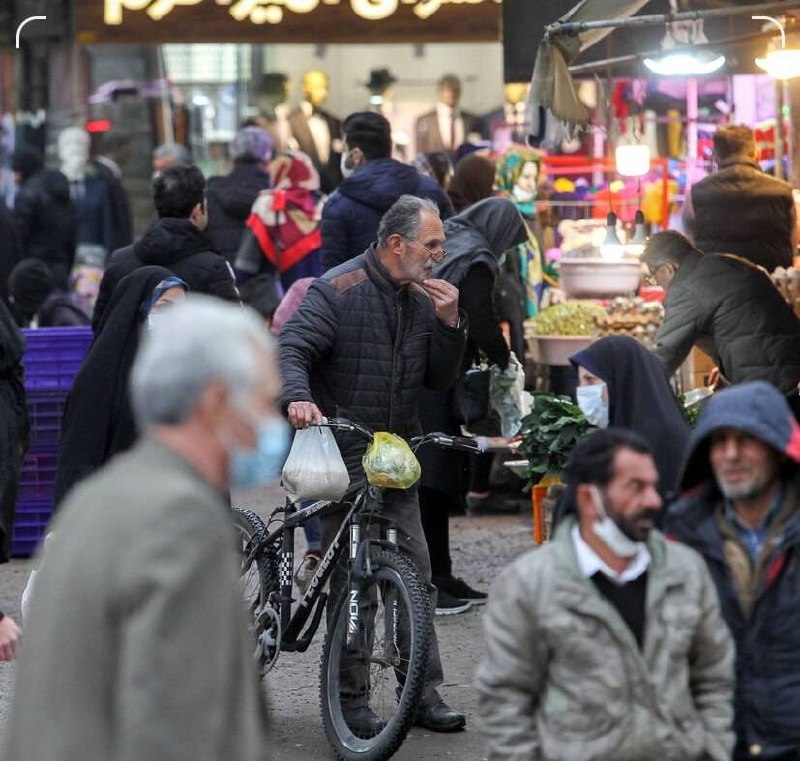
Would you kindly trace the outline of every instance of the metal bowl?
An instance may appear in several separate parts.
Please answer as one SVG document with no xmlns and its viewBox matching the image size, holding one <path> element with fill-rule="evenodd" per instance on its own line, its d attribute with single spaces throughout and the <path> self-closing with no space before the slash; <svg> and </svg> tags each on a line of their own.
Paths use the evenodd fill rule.
<svg viewBox="0 0 800 761">
<path fill-rule="evenodd" d="M 560 286 L 568 298 L 586 297 L 593 298 L 605 298 L 624 295 L 637 291 L 641 280 L 641 266 L 639 260 L 609 260 L 597 257 L 590 258 L 562 258 L 560 262 Z"/>
<path fill-rule="evenodd" d="M 508 468 L 517 476 L 521 478 L 527 478 L 529 461 L 526 459 L 521 460 L 509 460 L 504 462 L 503 465 Z"/>
<path fill-rule="evenodd" d="M 684 394 L 683 401 L 684 408 L 691 408 L 703 402 L 713 395 L 714 391 L 713 387 L 707 386 L 709 387 L 699 387 L 691 390 Z"/>
<path fill-rule="evenodd" d="M 526 338 L 529 350 L 535 362 L 539 364 L 555 366 L 570 366 L 569 358 L 575 353 L 588 347 L 594 339 L 590 336 L 541 336 L 529 333 Z"/>
</svg>

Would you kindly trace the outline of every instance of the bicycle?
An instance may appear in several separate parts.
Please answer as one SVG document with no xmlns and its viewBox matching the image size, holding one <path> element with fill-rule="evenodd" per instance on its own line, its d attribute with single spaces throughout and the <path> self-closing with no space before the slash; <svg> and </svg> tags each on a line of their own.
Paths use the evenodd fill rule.
<svg viewBox="0 0 800 761">
<path fill-rule="evenodd" d="M 399 547 L 396 527 L 377 511 L 383 489 L 365 482 L 355 485 L 338 504 L 321 500 L 300 509 L 289 499 L 273 511 L 266 524 L 251 510 L 234 509 L 234 520 L 241 539 L 243 588 L 256 645 L 255 656 L 262 676 L 274 667 L 281 652 L 306 652 L 319 626 L 329 595 L 322 589 L 347 551 L 347 584 L 330 611 L 321 662 L 320 699 L 325 734 L 337 755 L 346 761 L 383 761 L 395 753 L 409 732 L 422 692 L 432 628 L 431 604 L 428 589 L 408 554 Z M 344 517 L 293 613 L 294 531 L 310 519 L 344 509 Z M 413 451 L 427 443 L 473 453 L 482 451 L 474 440 L 440 433 L 431 433 L 409 440 Z M 355 703 L 370 708 L 383 725 L 370 732 L 348 723 L 348 709 Z M 357 434 L 370 443 L 374 434 L 365 428 L 346 419 L 329 419 L 322 424 L 337 431 Z M 374 539 L 367 534 L 371 523 L 383 528 L 382 536 Z M 342 700 L 343 680 L 350 692 L 345 706 Z"/>
</svg>

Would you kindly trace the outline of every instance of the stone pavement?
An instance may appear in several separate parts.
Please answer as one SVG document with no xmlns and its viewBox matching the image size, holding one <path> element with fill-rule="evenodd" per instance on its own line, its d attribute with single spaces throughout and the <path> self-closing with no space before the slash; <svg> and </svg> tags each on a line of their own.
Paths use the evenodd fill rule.
<svg viewBox="0 0 800 761">
<path fill-rule="evenodd" d="M 415 728 L 394 758 L 398 761 L 420 761 L 449 758 L 476 761 L 485 757 L 485 748 L 474 721 L 475 697 L 473 686 L 474 671 L 482 653 L 483 634 L 481 606 L 462 614 L 436 618 L 445 677 L 441 692 L 447 703 L 467 714 L 467 731 L 455 734 L 438 734 Z M 318 691 L 320 653 L 324 635 L 324 622 L 309 651 L 303 654 L 283 653 L 274 671 L 268 674 L 265 681 L 274 732 L 271 757 L 283 761 L 302 761 L 334 758 L 323 731 L 320 717 Z M 460 517 L 451 519 L 451 549 L 454 573 L 476 588 L 486 589 L 499 570 L 513 558 L 532 547 L 530 515 L 521 514 L 484 517 Z M 0 567 L 0 607 L 19 620 L 19 601 L 31 561 L 17 560 Z M 13 687 L 14 665 L 2 663 L 0 667 L 0 743 L 7 718 Z M 271 488 L 234 496 L 235 504 L 255 507 L 262 514 L 280 498 L 278 490 Z"/>
</svg>

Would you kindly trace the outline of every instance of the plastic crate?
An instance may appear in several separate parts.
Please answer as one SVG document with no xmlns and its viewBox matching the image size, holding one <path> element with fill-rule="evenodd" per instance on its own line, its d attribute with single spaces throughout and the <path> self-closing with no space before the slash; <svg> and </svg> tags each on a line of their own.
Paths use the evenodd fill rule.
<svg viewBox="0 0 800 761">
<path fill-rule="evenodd" d="M 31 432 L 30 449 L 35 450 L 53 449 L 58 447 L 60 441 L 61 427 L 67 396 L 67 390 L 53 390 L 49 391 L 31 390 L 26 393 Z"/>
<path fill-rule="evenodd" d="M 41 450 L 29 450 L 26 454 L 21 468 L 17 501 L 17 511 L 19 512 L 21 506 L 34 502 L 46 501 L 52 506 L 57 460 L 57 448 Z"/>
<path fill-rule="evenodd" d="M 69 390 L 92 341 L 92 332 L 89 326 L 82 327 L 25 329 L 26 346 L 23 362 L 25 369 L 25 387 L 30 390 L 47 389 L 56 389 Z"/>
<path fill-rule="evenodd" d="M 22 558 L 33 555 L 45 533 L 52 513 L 52 500 L 32 500 L 28 501 L 19 501 L 17 505 L 14 525 L 12 530 L 11 553 L 12 557 Z"/>
</svg>

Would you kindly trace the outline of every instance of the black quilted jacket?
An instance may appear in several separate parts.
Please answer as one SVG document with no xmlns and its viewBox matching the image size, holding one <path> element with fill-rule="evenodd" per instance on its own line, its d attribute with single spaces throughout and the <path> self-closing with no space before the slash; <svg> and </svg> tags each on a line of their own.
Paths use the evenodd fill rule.
<svg viewBox="0 0 800 761">
<path fill-rule="evenodd" d="M 464 314 L 458 328 L 450 328 L 436 318 L 431 300 L 418 285 L 398 286 L 380 263 L 373 248 L 331 270 L 311 285 L 305 300 L 280 333 L 280 350 L 284 389 L 282 400 L 284 410 L 292 401 L 314 401 L 326 416 L 348 418 L 375 430 L 391 431 L 406 437 L 420 432 L 417 405 L 422 386 L 439 391 L 451 387 L 458 375 L 466 336 Z M 357 475 L 364 444 L 352 437 L 342 437 L 339 445 L 352 476 Z"/>
</svg>

